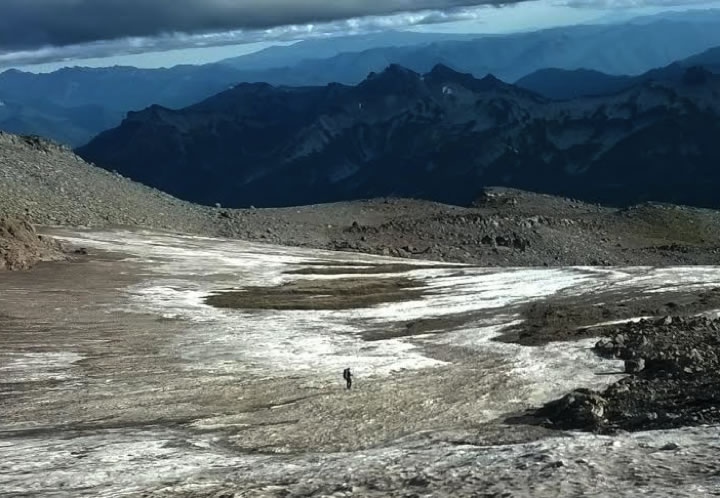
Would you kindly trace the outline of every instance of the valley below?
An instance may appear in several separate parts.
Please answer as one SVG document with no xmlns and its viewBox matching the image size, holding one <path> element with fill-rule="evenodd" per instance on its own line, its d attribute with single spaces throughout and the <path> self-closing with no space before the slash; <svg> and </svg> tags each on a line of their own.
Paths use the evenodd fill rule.
<svg viewBox="0 0 720 498">
<path fill-rule="evenodd" d="M 0 496 L 264 496 L 485 496 L 489 497 L 596 496 L 720 496 L 719 431 L 713 414 L 679 423 L 595 428 L 594 432 L 569 431 L 531 416 L 542 406 L 581 387 L 601 391 L 630 377 L 622 360 L 596 353 L 598 340 L 609 334 L 618 345 L 617 327 L 647 327 L 674 314 L 673 334 L 701 315 L 708 328 L 716 325 L 719 266 L 578 266 L 498 268 L 266 244 L 138 229 L 50 229 L 41 232 L 89 253 L 63 262 L 43 263 L 26 272 L 1 274 L 0 296 Z M 342 369 L 353 369 L 353 390 L 345 390 Z M 634 407 L 642 414 L 655 408 Z"/>
</svg>

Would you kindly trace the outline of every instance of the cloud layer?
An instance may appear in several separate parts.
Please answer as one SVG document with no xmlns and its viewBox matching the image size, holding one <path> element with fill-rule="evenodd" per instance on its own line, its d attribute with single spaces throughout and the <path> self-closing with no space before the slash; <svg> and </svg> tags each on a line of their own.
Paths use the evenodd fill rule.
<svg viewBox="0 0 720 498">
<path fill-rule="evenodd" d="M 383 31 L 390 29 L 405 29 L 413 26 L 439 24 L 460 21 L 482 22 L 483 15 L 486 8 L 474 7 L 424 11 L 383 16 L 371 16 L 314 24 L 280 26 L 268 29 L 223 31 L 201 34 L 163 34 L 158 36 L 125 38 L 77 44 L 37 48 L 4 52 L 0 50 L 0 72 L 3 67 L 20 66 L 52 62 L 67 61 L 173 50 L 232 45 L 260 42 L 287 42 L 341 35 L 351 35 Z"/>
<path fill-rule="evenodd" d="M 149 37 L 172 33 L 192 34 L 238 30 L 258 30 L 290 25 L 297 25 L 416 11 L 441 11 L 469 6 L 514 4 L 525 0 L 245 0 L 2 0 L 0 20 L 0 51 L 30 50 L 46 46 L 63 46 L 132 37 Z"/>
<path fill-rule="evenodd" d="M 655 7 L 685 7 L 693 5 L 706 4 L 711 4 L 716 0 L 568 0 L 560 4 L 571 7 L 578 8 L 609 9 L 623 9 L 632 8 Z"/>
<path fill-rule="evenodd" d="M 388 29 L 402 29 L 410 26 L 468 20 L 481 21 L 486 17 L 488 7 L 499 7 L 527 2 L 542 5 L 575 8 L 610 9 L 653 6 L 686 6 L 720 0 L 0 0 L 0 68 L 40 63 L 208 46 L 218 46 L 261 41 L 287 41 L 343 33 L 353 34 Z"/>
</svg>

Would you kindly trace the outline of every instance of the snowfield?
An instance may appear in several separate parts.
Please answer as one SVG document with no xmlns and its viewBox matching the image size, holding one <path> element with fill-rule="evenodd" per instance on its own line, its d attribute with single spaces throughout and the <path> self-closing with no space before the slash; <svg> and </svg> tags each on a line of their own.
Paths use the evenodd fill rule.
<svg viewBox="0 0 720 498">
<path fill-rule="evenodd" d="M 491 269 L 254 244 L 230 240 L 121 230 L 113 231 L 56 231 L 52 234 L 102 257 L 84 262 L 45 266 L 30 273 L 0 277 L 0 319 L 0 397 L 0 495 L 71 496 L 213 496 L 228 489 L 240 496 L 332 495 L 345 496 L 403 496 L 409 485 L 418 496 L 720 496 L 718 428 L 708 427 L 610 437 L 537 432 L 502 423 L 505 417 L 556 398 L 577 387 L 600 388 L 621 378 L 622 363 L 599 358 L 591 351 L 595 339 L 528 347 L 493 340 L 510 326 L 523 323 L 517 307 L 554 296 L 582 296 L 609 290 L 640 294 L 720 286 L 720 267 L 634 268 Z M 328 286 L 359 279 L 374 281 L 403 277 L 422 290 L 420 296 L 349 309 L 276 310 L 215 308 L 204 301 L 212 293 L 312 281 Z M 348 366 L 354 371 L 357 390 L 345 392 L 340 372 Z M 403 333 L 415 324 L 432 325 L 418 332 Z M 369 330 L 381 335 L 369 340 Z"/>
</svg>

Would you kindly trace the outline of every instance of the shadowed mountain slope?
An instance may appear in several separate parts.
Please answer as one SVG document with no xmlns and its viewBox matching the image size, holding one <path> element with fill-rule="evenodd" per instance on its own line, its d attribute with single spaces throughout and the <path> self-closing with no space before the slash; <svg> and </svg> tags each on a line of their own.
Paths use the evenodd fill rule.
<svg viewBox="0 0 720 498">
<path fill-rule="evenodd" d="M 653 69 L 639 76 L 619 76 L 586 69 L 570 70 L 553 68 L 540 70 L 526 76 L 517 81 L 516 85 L 538 93 L 548 98 L 559 100 L 567 100 L 583 96 L 608 95 L 651 81 L 679 82 L 685 78 L 688 69 L 696 67 L 712 73 L 720 74 L 720 46 L 661 68 Z"/>
<path fill-rule="evenodd" d="M 129 115 L 120 127 L 104 133 L 78 152 L 86 159 L 193 202 L 234 206 L 284 206 L 396 195 L 467 205 L 485 185 L 504 185 L 617 204 L 648 200 L 660 200 L 702 205 L 718 205 L 715 190 L 720 183 L 716 169 L 720 156 L 716 138 L 720 130 L 720 77 L 691 67 L 678 82 L 661 83 L 649 82 L 608 97 L 553 102 L 489 76 L 480 80 L 439 65 L 424 76 L 396 64 L 353 87 L 334 84 L 322 87 L 276 87 L 266 84 L 243 84 L 190 107 L 175 111 L 157 106 Z"/>
</svg>

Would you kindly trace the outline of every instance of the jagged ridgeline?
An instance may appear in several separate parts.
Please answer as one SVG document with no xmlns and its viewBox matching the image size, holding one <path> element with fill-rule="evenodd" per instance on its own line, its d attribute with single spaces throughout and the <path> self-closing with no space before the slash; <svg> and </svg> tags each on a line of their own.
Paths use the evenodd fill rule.
<svg viewBox="0 0 720 498">
<path fill-rule="evenodd" d="M 667 81 L 647 81 L 610 96 L 555 102 L 490 76 L 478 79 L 440 65 L 424 76 L 395 64 L 355 86 L 332 84 L 321 87 L 276 87 L 266 84 L 242 84 L 195 105 L 176 111 L 157 106 L 130 114 L 120 127 L 106 132 L 78 151 L 82 158 L 193 202 L 234 206 L 286 206 L 392 195 L 413 197 L 467 205 L 485 185 L 503 185 L 615 204 L 654 200 L 709 206 L 718 206 L 720 150 L 716 137 L 720 135 L 720 77 L 697 68 L 687 68 L 682 77 Z"/>
</svg>

